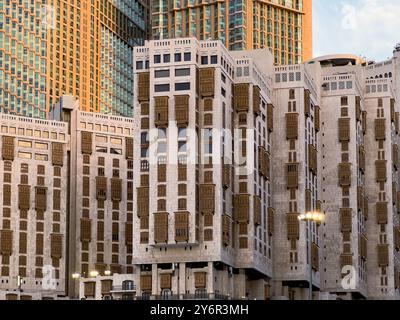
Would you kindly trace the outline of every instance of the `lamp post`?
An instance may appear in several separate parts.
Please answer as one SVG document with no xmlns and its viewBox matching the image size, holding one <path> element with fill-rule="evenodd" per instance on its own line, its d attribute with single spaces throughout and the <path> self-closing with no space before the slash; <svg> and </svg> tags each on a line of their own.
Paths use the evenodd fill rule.
<svg viewBox="0 0 400 320">
<path fill-rule="evenodd" d="M 312 278 L 313 280 L 312 273 L 312 256 L 311 258 L 312 252 L 311 248 L 312 246 L 312 229 L 311 231 L 312 222 L 321 223 L 322 219 L 323 221 L 324 215 L 320 212 L 307 212 L 307 213 L 299 215 L 298 217 L 299 221 L 306 221 L 308 225 L 309 234 L 308 241 L 308 253 L 309 275 L 309 300 L 312 300 Z"/>
<path fill-rule="evenodd" d="M 79 285 L 80 285 L 79 281 L 81 278 L 81 274 L 76 272 L 71 275 L 74 280 L 75 280 L 74 283 L 74 299 L 79 299 Z M 78 295 L 76 298 L 76 286 L 75 282 L 77 282 L 78 280 Z"/>
</svg>

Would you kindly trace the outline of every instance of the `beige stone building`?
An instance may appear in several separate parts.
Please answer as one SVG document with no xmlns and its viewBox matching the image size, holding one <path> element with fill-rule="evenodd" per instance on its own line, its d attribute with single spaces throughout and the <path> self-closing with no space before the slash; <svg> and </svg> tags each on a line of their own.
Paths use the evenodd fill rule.
<svg viewBox="0 0 400 320">
<path fill-rule="evenodd" d="M 316 75 L 312 67 L 307 65 L 295 65 L 275 67 L 274 86 L 274 101 L 277 108 L 274 119 L 276 124 L 276 129 L 273 136 L 273 145 L 280 148 L 272 148 L 273 170 L 273 202 L 276 209 L 275 225 L 276 223 L 274 266 L 274 295 L 278 298 L 307 299 L 308 285 L 310 277 L 310 267 L 313 277 L 313 284 L 317 292 L 320 287 L 320 238 L 319 225 L 312 223 L 300 222 L 298 217 L 301 213 L 321 210 L 321 162 L 319 158 L 321 154 L 320 129 L 320 93 L 314 80 Z M 312 237 L 309 249 L 309 237 Z"/>
<path fill-rule="evenodd" d="M 52 110 L 51 117 L 58 120 L 49 121 L 1 114 L 1 183 L 2 187 L 0 243 L 1 251 L 1 273 L 0 298 L 51 298 L 68 295 L 75 296 L 78 292 L 71 275 L 75 272 L 87 277 L 95 269 L 101 274 L 110 271 L 114 273 L 131 273 L 132 247 L 131 243 L 133 206 L 132 200 L 133 176 L 133 119 L 83 112 L 79 111 L 79 103 L 72 96 L 64 96 Z"/>
<path fill-rule="evenodd" d="M 321 68 L 318 86 L 321 90 L 322 172 L 322 205 L 326 215 L 322 230 L 324 250 L 323 254 L 324 270 L 321 285 L 323 296 L 338 299 L 399 299 L 399 267 L 398 252 L 400 243 L 398 221 L 397 193 L 399 180 L 398 169 L 398 153 L 399 109 L 397 101 L 398 67 L 397 63 L 398 51 L 394 51 L 394 58 L 382 63 L 366 63 L 353 56 L 331 56 L 315 59 L 311 64 L 319 64 Z"/>
<path fill-rule="evenodd" d="M 307 299 L 311 277 L 313 299 L 399 299 L 400 271 L 400 194 L 398 168 L 399 128 L 400 48 L 395 50 L 393 58 L 381 63 L 369 63 L 350 55 L 335 55 L 318 58 L 299 65 L 275 66 L 269 50 L 229 51 L 218 41 L 199 41 L 193 38 L 150 41 L 135 50 L 135 118 L 123 118 L 79 111 L 79 102 L 71 96 L 65 96 L 50 111 L 50 121 L 1 114 L 0 157 L 0 299 L 52 299 L 65 297 L 93 299 Z M 301 213 L 323 212 L 322 223 L 308 223 L 298 220 Z"/>
<path fill-rule="evenodd" d="M 27 299 L 32 296 L 41 298 L 65 293 L 66 287 L 66 233 L 68 214 L 68 203 L 64 192 L 68 187 L 68 162 L 67 149 L 70 143 L 70 137 L 67 124 L 62 122 L 41 120 L 1 114 L 1 138 L 0 183 L 1 187 L 0 214 L 0 243 L 1 265 L 0 299 L 8 298 L 12 299 L 18 296 L 22 299 Z M 44 283 L 47 278 L 54 279 L 53 283 Z"/>
<path fill-rule="evenodd" d="M 272 128 L 271 80 L 265 69 L 256 64 L 255 57 L 266 57 L 272 67 L 272 58 L 267 50 L 231 54 L 218 41 L 200 41 L 193 38 L 147 42 L 146 46 L 136 48 L 136 61 L 150 61 L 147 68 L 135 70 L 137 87 L 135 123 L 140 129 L 135 133 L 134 150 L 134 167 L 135 177 L 134 200 L 136 212 L 133 219 L 133 263 L 137 268 L 136 280 L 138 296 L 158 296 L 226 298 L 237 298 L 246 297 L 262 299 L 269 294 L 269 280 L 272 276 L 272 256 L 273 210 L 271 206 L 270 167 L 270 139 Z"/>
</svg>

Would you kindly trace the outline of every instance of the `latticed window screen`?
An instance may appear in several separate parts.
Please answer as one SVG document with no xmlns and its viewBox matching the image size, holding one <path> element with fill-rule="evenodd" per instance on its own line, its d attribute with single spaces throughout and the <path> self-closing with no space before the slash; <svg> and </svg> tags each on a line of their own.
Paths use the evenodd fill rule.
<svg viewBox="0 0 400 320">
<path fill-rule="evenodd" d="M 351 232 L 352 230 L 352 209 L 350 208 L 342 208 L 341 210 L 340 208 L 341 227 L 341 232 Z"/>
<path fill-rule="evenodd" d="M 299 239 L 300 232 L 299 228 L 301 227 L 299 225 L 298 214 L 293 214 L 289 213 L 288 215 L 287 213 L 287 233 L 288 239 Z"/>
<path fill-rule="evenodd" d="M 139 187 L 141 188 L 137 188 L 137 213 L 139 217 L 146 216 L 150 215 L 149 214 L 149 187 Z"/>
<path fill-rule="evenodd" d="M 63 166 L 64 154 L 63 148 L 63 144 L 61 143 L 53 142 L 52 145 L 52 164 L 55 166 Z"/>
<path fill-rule="evenodd" d="M 80 222 L 81 237 L 81 241 L 84 242 L 90 242 L 91 240 L 91 220 L 86 218 L 82 218 Z"/>
<path fill-rule="evenodd" d="M 381 141 L 386 139 L 386 122 L 385 124 L 386 119 L 382 118 L 383 119 L 376 119 L 375 122 L 375 138 L 377 141 Z"/>
<path fill-rule="evenodd" d="M 260 112 L 261 96 L 260 87 L 258 86 L 253 86 L 253 112 L 257 114 L 261 113 Z"/>
<path fill-rule="evenodd" d="M 350 118 L 340 118 L 338 121 L 339 137 L 339 141 L 342 142 L 349 142 L 350 140 Z"/>
<path fill-rule="evenodd" d="M 214 96 L 215 86 L 215 69 L 213 68 L 203 68 L 199 70 L 199 92 L 200 96 L 205 97 L 212 97 Z"/>
<path fill-rule="evenodd" d="M 376 213 L 377 223 L 381 225 L 384 225 L 388 223 L 388 203 L 386 202 L 377 202 L 376 205 Z"/>
<path fill-rule="evenodd" d="M 274 106 L 272 104 L 268 104 L 267 107 L 267 130 L 270 132 L 272 132 L 274 128 L 274 122 L 273 118 L 274 112 Z"/>
<path fill-rule="evenodd" d="M 187 212 L 176 212 L 175 215 L 175 241 L 180 242 L 184 242 L 189 240 L 189 213 Z"/>
<path fill-rule="evenodd" d="M 93 135 L 91 132 L 87 132 L 83 131 L 81 133 L 81 152 L 84 154 L 88 154 L 88 155 L 92 154 Z"/>
<path fill-rule="evenodd" d="M 168 125 L 168 107 L 169 109 L 168 103 L 169 97 L 164 96 L 162 97 L 155 97 L 154 99 L 155 107 L 155 126 L 158 127 L 167 127 Z"/>
<path fill-rule="evenodd" d="M 150 95 L 150 73 L 148 72 L 143 72 L 138 74 L 138 99 L 140 102 L 145 101 L 149 101 Z"/>
<path fill-rule="evenodd" d="M 240 222 L 246 222 L 246 224 L 249 220 L 250 197 L 250 195 L 246 194 L 245 194 L 238 194 L 240 195 L 235 195 L 234 208 L 235 215 L 235 219 Z"/>
<path fill-rule="evenodd" d="M 14 142 L 14 137 L 4 136 L 2 138 L 2 154 L 3 160 L 14 160 L 14 151 L 15 147 Z"/>
<path fill-rule="evenodd" d="M 299 165 L 297 164 L 290 163 L 292 164 L 286 164 L 286 168 L 287 188 L 290 189 L 294 189 L 298 188 L 298 183 L 299 171 L 298 173 Z"/>
<path fill-rule="evenodd" d="M 200 211 L 203 213 L 214 212 L 215 208 L 215 185 L 211 185 L 203 184 L 204 185 L 200 185 L 200 195 L 199 193 Z"/>
<path fill-rule="evenodd" d="M 175 101 L 175 119 L 177 123 L 178 126 L 187 126 L 189 122 L 189 96 L 187 95 L 179 95 L 181 96 L 176 96 L 174 97 Z"/>
<path fill-rule="evenodd" d="M 294 140 L 298 139 L 298 119 L 299 115 L 296 113 L 287 113 L 286 116 L 286 136 L 287 140 Z"/>
<path fill-rule="evenodd" d="M 155 213 L 154 216 L 154 241 L 157 243 L 161 243 L 168 242 L 168 218 L 169 216 L 167 212 L 163 212 L 159 213 Z"/>
<path fill-rule="evenodd" d="M 305 89 L 304 92 L 304 110 L 305 116 L 309 117 L 311 114 L 311 102 L 310 91 L 307 89 Z"/>
</svg>

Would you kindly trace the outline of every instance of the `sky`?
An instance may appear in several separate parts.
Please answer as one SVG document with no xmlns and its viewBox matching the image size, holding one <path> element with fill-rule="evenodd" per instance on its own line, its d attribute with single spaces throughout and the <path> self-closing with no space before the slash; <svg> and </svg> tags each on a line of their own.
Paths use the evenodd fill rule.
<svg viewBox="0 0 400 320">
<path fill-rule="evenodd" d="M 400 42 L 400 0 L 313 0 L 314 56 L 318 56 L 336 53 L 349 53 L 358 55 L 374 61 L 382 61 L 392 56 L 394 46 Z"/>
</svg>

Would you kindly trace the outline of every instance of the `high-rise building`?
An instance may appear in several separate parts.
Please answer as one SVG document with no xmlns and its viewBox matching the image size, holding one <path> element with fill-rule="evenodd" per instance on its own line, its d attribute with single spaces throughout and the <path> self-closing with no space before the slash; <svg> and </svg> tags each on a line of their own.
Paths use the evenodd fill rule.
<svg viewBox="0 0 400 320">
<path fill-rule="evenodd" d="M 301 0 L 287 1 L 281 0 L 259 1 L 230 0 L 218 1 L 208 1 L 190 0 L 186 1 L 174 0 L 155 0 L 151 2 L 152 39 L 162 39 L 184 37 L 196 37 L 201 40 L 217 39 L 222 41 L 229 50 L 248 50 L 260 48 L 268 48 L 273 52 L 275 64 L 297 64 L 312 58 L 312 0 Z"/>
<path fill-rule="evenodd" d="M 8 113 L 40 118 L 46 118 L 50 107 L 64 94 L 70 94 L 79 97 L 82 110 L 129 116 L 133 114 L 133 46 L 142 44 L 147 35 L 147 23 L 148 9 L 145 1 L 114 1 L 66 0 L 58 1 L 52 0 L 38 1 L 22 0 L 7 0 L 0 3 L 0 99 L 1 111 Z"/>
<path fill-rule="evenodd" d="M 277 231 L 274 238 L 275 242 L 274 260 L 275 270 L 274 290 L 278 296 L 282 295 L 295 299 L 307 299 L 308 287 L 304 285 L 310 280 L 310 267 L 312 272 L 313 286 L 320 288 L 321 267 L 320 262 L 321 243 L 319 226 L 316 222 L 308 223 L 299 221 L 298 216 L 302 213 L 314 211 L 321 211 L 321 156 L 319 91 L 313 80 L 314 76 L 313 69 L 306 65 L 293 65 L 291 66 L 276 66 L 274 76 L 274 102 L 277 107 L 277 111 L 274 119 L 278 124 L 272 139 L 272 144 L 280 147 L 273 150 L 273 201 L 276 212 Z M 309 263 L 309 254 L 311 254 L 311 267 Z"/>
<path fill-rule="evenodd" d="M 52 121 L 0 114 L 0 299 L 23 299 L 54 298 L 67 295 L 87 299 L 233 299 L 307 299 L 311 294 L 314 299 L 400 299 L 400 230 L 399 147 L 400 117 L 399 98 L 400 50 L 395 50 L 393 58 L 381 63 L 366 63 L 352 55 L 335 55 L 318 58 L 304 64 L 275 66 L 269 50 L 229 51 L 219 41 L 180 38 L 150 41 L 135 50 L 135 119 L 80 111 L 78 100 L 65 95 L 49 114 Z M 323 215 L 323 220 L 307 223 L 298 218 Z"/>
<path fill-rule="evenodd" d="M 232 54 L 218 41 L 199 41 L 194 38 L 148 41 L 145 46 L 136 48 L 135 55 L 137 66 L 135 73 L 136 92 L 135 103 L 138 107 L 135 120 L 137 130 L 135 134 L 134 174 L 135 178 L 134 199 L 136 213 L 133 218 L 133 263 L 136 267 L 137 294 L 142 297 L 172 295 L 179 297 L 239 298 L 244 297 L 263 299 L 268 294 L 272 272 L 272 256 L 273 210 L 271 206 L 270 163 L 272 124 L 271 79 L 266 76 L 268 68 L 272 69 L 272 57 L 267 49 L 250 52 L 243 51 Z M 265 65 L 255 64 L 255 57 L 265 59 Z"/>
</svg>

